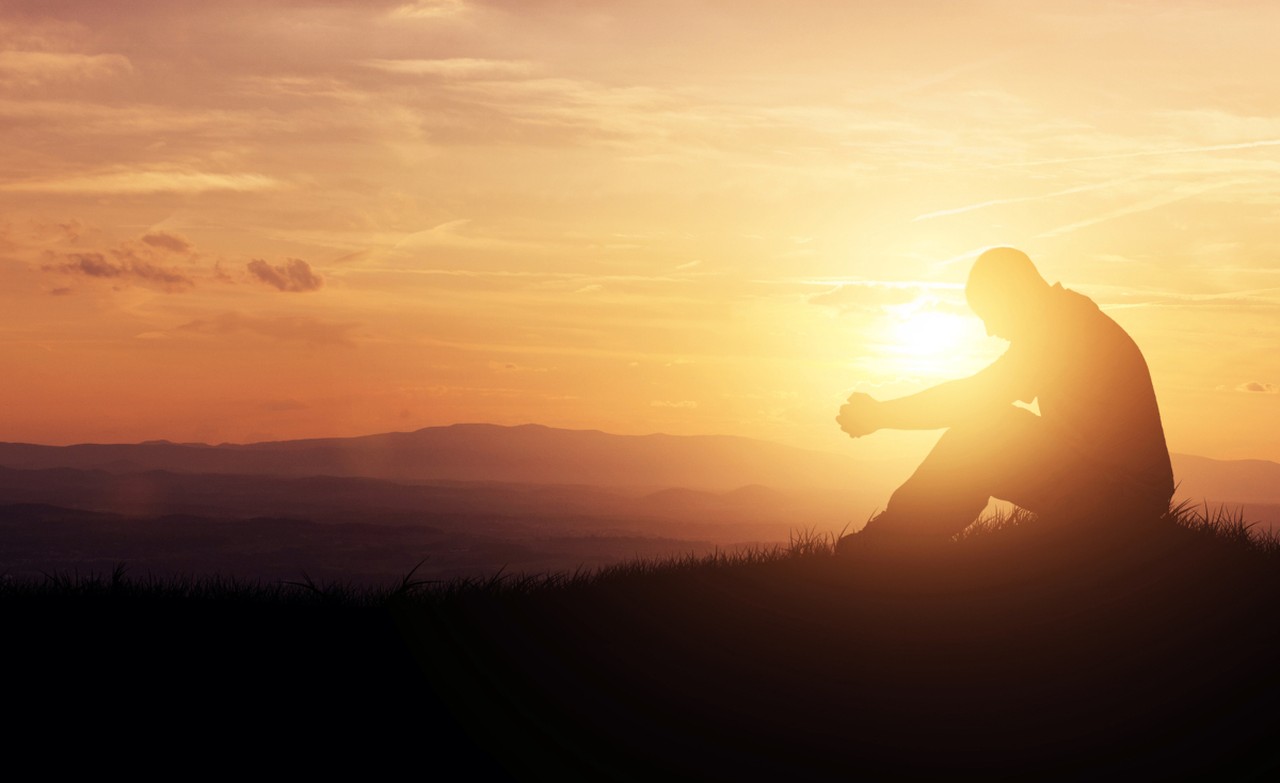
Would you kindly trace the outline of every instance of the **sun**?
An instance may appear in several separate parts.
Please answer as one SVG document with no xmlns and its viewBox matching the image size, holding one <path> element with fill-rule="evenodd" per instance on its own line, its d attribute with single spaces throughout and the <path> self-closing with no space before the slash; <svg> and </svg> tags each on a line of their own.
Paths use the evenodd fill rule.
<svg viewBox="0 0 1280 783">
<path fill-rule="evenodd" d="M 986 336 L 980 319 L 946 309 L 939 309 L 936 301 L 922 298 L 906 304 L 886 308 L 881 334 L 880 353 L 883 370 L 913 376 L 937 378 L 969 375 L 994 358 L 992 340 Z"/>
<path fill-rule="evenodd" d="M 895 317 L 891 330 L 894 353 L 919 358 L 943 357 L 951 355 L 962 346 L 970 329 L 969 320 L 953 314 L 934 311 L 919 311 Z"/>
</svg>

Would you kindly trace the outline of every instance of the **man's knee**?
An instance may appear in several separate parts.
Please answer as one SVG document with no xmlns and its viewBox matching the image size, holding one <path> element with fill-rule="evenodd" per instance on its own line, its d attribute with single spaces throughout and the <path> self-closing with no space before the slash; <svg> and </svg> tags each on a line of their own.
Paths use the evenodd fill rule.
<svg viewBox="0 0 1280 783">
<path fill-rule="evenodd" d="M 1001 457 L 1001 452 L 1037 450 L 1044 438 L 1040 417 L 1021 407 L 1010 405 L 999 407 L 957 423 L 945 431 L 935 447 L 935 451 L 951 454 L 959 454 L 970 460 L 983 460 L 990 457 Z"/>
</svg>

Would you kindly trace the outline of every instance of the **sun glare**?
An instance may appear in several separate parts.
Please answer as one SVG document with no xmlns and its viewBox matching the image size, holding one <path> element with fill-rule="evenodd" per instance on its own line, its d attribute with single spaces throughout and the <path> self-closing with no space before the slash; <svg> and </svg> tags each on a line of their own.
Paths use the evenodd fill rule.
<svg viewBox="0 0 1280 783">
<path fill-rule="evenodd" d="M 961 346 L 968 324 L 960 317 L 952 314 L 937 312 L 918 312 L 895 319 L 892 329 L 892 335 L 896 352 L 909 356 L 922 358 L 948 356 Z"/>
<path fill-rule="evenodd" d="M 881 354 L 884 367 L 887 371 L 934 377 L 958 377 L 969 374 L 992 359 L 990 342 L 977 318 L 932 309 L 930 302 L 918 300 L 909 304 L 888 309 L 882 332 Z"/>
</svg>

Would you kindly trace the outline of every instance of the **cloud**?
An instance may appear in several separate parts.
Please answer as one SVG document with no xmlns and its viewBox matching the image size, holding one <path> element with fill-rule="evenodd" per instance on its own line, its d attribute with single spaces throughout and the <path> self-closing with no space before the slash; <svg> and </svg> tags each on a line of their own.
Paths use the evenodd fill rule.
<svg viewBox="0 0 1280 783">
<path fill-rule="evenodd" d="M 472 58 L 444 58 L 442 59 L 371 59 L 361 62 L 363 66 L 390 73 L 419 76 L 430 76 L 461 79 L 500 79 L 529 76 L 533 66 L 528 61 Z"/>
<path fill-rule="evenodd" d="M 263 282 L 283 292 L 309 292 L 319 290 L 323 285 L 323 278 L 312 270 L 309 264 L 301 259 L 293 258 L 278 266 L 272 265 L 261 259 L 250 260 L 247 265 L 248 272 Z"/>
<path fill-rule="evenodd" d="M 273 188 L 279 185 L 277 180 L 258 174 L 218 174 L 194 171 L 160 170 L 135 170 L 131 169 L 99 174 L 90 174 L 54 179 L 7 183 L 0 185 L 0 192 L 69 194 L 83 193 L 98 194 L 143 194 L 167 192 L 194 193 L 223 190 L 243 192 Z"/>
<path fill-rule="evenodd" d="M 190 253 L 195 247 L 189 240 L 179 236 L 162 232 L 146 233 L 141 239 L 144 244 L 156 248 L 182 254 Z"/>
<path fill-rule="evenodd" d="M 1023 168 L 1064 164 L 1075 164 L 1083 162 L 1103 161 L 1173 155 L 1179 155 L 1253 149 L 1280 146 L 1280 139 L 1261 139 L 1252 141 L 1234 143 L 1137 150 L 1083 156 L 1051 158 L 1028 161 L 1019 161 L 994 165 L 989 168 Z"/>
<path fill-rule="evenodd" d="M 234 312 L 228 312 L 209 318 L 197 319 L 176 327 L 178 331 L 207 335 L 224 336 L 246 333 L 288 342 L 304 342 L 319 345 L 352 345 L 351 333 L 359 324 L 348 322 L 329 322 L 307 316 L 252 316 Z"/>
<path fill-rule="evenodd" d="M 490 361 L 488 364 L 489 369 L 496 372 L 511 373 L 518 372 L 525 373 L 529 372 L 544 373 L 549 370 L 544 367 L 539 367 L 524 365 L 509 361 L 505 362 Z"/>
<path fill-rule="evenodd" d="M 1217 189 L 1247 184 L 1247 180 L 1231 180 L 1202 184 L 1179 186 L 1144 201 L 1117 209 L 1082 220 L 1060 226 L 1040 234 L 1037 238 L 1046 238 L 1055 237 L 1104 222 L 1155 209 L 1192 198 Z"/>
<path fill-rule="evenodd" d="M 139 283 L 171 293 L 183 291 L 193 286 L 194 282 L 189 277 L 174 269 L 161 267 L 138 257 L 126 249 L 113 251 L 116 261 L 96 252 L 63 254 L 63 263 L 44 264 L 42 268 L 46 271 L 80 275 L 101 279 L 112 279 Z"/>
<path fill-rule="evenodd" d="M 420 248 L 428 246 L 440 246 L 461 249 L 527 251 L 536 250 L 542 247 L 539 243 L 491 236 L 480 233 L 462 231 L 471 224 L 471 219 L 463 218 L 440 223 L 430 228 L 403 235 L 396 242 L 391 251 L 416 255 Z"/>
<path fill-rule="evenodd" d="M 1242 384 L 1236 387 L 1237 391 L 1257 393 L 1276 394 L 1280 393 L 1280 386 L 1268 383 L 1254 381 Z"/>
<path fill-rule="evenodd" d="M 1142 174 L 1103 182 L 1078 186 L 1035 195 L 995 199 L 953 208 L 940 210 L 917 215 L 911 222 L 917 222 L 942 217 L 960 214 L 995 206 L 1024 203 L 1097 190 L 1117 187 L 1142 178 Z"/>
<path fill-rule="evenodd" d="M 0 51 L 0 85 L 28 87 L 62 81 L 81 81 L 112 77 L 132 72 L 132 65 L 126 57 L 116 54 L 105 54 L 91 55 L 67 52 L 25 51 Z"/>
<path fill-rule="evenodd" d="M 44 269 L 48 271 L 59 271 L 71 273 L 79 273 L 92 277 L 111 278 L 124 276 L 128 271 L 125 267 L 108 262 L 101 253 L 77 253 L 66 255 L 67 262 L 59 265 L 45 265 Z"/>
<path fill-rule="evenodd" d="M 1146 289 L 1127 286 L 1096 286 L 1090 286 L 1099 293 L 1091 295 L 1105 308 L 1159 307 L 1172 308 L 1193 308 L 1206 311 L 1211 310 L 1238 314 L 1246 311 L 1263 312 L 1273 312 L 1280 308 L 1280 300 L 1276 296 L 1278 289 L 1274 287 L 1229 291 L 1212 294 L 1194 294 L 1158 289 Z"/>
<path fill-rule="evenodd" d="M 889 308 L 910 304 L 927 295 L 937 298 L 936 289 L 940 286 L 911 282 L 886 282 L 861 281 L 839 284 L 824 292 L 808 297 L 809 303 L 834 308 L 842 313 L 857 312 L 877 313 Z"/>
<path fill-rule="evenodd" d="M 397 7 L 390 14 L 393 19 L 448 19 L 460 16 L 469 10 L 468 5 L 462 0 L 418 0 Z"/>
</svg>

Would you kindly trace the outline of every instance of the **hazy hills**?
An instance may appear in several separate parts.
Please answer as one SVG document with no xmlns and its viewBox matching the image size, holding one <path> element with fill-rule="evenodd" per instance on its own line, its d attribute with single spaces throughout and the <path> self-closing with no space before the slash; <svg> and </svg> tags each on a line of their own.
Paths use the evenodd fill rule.
<svg viewBox="0 0 1280 783">
<path fill-rule="evenodd" d="M 137 444 L 86 444 L 62 447 L 0 443 L 0 466 L 23 469 L 74 468 L 123 473 L 159 470 L 181 473 L 299 476 L 330 475 L 405 481 L 492 481 L 534 484 L 564 484 L 661 488 L 680 486 L 726 492 L 744 485 L 829 487 L 848 483 L 857 466 L 833 455 L 735 436 L 614 435 L 597 431 L 564 430 L 535 425 L 508 427 L 485 424 L 461 424 L 402 433 L 388 433 L 349 438 L 297 440 L 236 445 L 177 444 L 163 441 Z"/>
<path fill-rule="evenodd" d="M 426 556 L 431 574 L 473 573 L 500 569 L 547 570 L 760 542 L 779 542 L 796 530 L 840 531 L 859 527 L 913 469 L 911 464 L 859 462 L 842 456 L 738 437 L 626 436 L 543 427 L 466 424 L 362 437 L 216 445 L 167 443 L 55 445 L 0 444 L 0 573 L 27 573 L 129 562 L 165 572 L 179 567 L 235 573 L 237 562 L 253 573 L 327 573 L 330 577 L 396 575 Z M 1280 526 L 1280 464 L 1257 460 L 1228 462 L 1175 454 L 1178 499 L 1240 504 L 1247 519 Z"/>
<path fill-rule="evenodd" d="M 1175 473 L 1175 480 L 1179 481 L 1177 495 L 1192 498 L 1208 497 L 1244 503 L 1280 503 L 1280 463 L 1263 460 L 1239 460 L 1225 461 L 1190 455 L 1174 454 L 1173 458 Z"/>
<path fill-rule="evenodd" d="M 721 494 L 681 488 L 641 492 L 586 485 L 544 485 L 491 482 L 444 482 L 408 484 L 376 479 L 330 476 L 303 477 L 219 474 L 188 474 L 157 470 L 135 473 L 118 473 L 70 468 L 22 470 L 0 467 L 0 503 L 48 505 L 145 517 L 168 515 L 198 515 L 232 518 L 256 516 L 292 517 L 327 522 L 374 522 L 396 524 L 418 524 L 443 518 L 555 518 L 560 524 L 579 516 L 644 524 L 646 520 L 682 520 L 694 525 L 725 523 L 745 524 L 774 521 L 779 514 L 805 507 L 816 513 L 816 504 L 754 484 Z"/>
<path fill-rule="evenodd" d="M 319 578 L 372 580 L 398 577 L 425 556 L 421 575 L 446 576 L 507 570 L 546 571 L 785 539 L 792 528 L 857 526 L 867 515 L 850 510 L 874 495 L 858 490 L 874 484 L 846 481 L 849 467 L 822 454 L 739 438 L 630 437 L 527 426 L 462 425 L 357 438 L 214 446 L 160 442 L 59 447 L 0 443 L 0 573 L 32 575 L 50 571 L 108 569 L 118 561 L 154 573 L 224 573 L 277 578 L 306 572 Z"/>
<path fill-rule="evenodd" d="M 531 485 L 576 485 L 655 491 L 675 487 L 722 493 L 754 484 L 779 491 L 882 495 L 910 473 L 911 465 L 901 462 L 869 462 L 737 436 L 616 435 L 592 430 L 563 430 L 533 424 L 510 427 L 487 424 L 460 424 L 401 433 L 387 433 L 356 437 L 213 445 L 157 441 L 135 444 L 83 444 L 63 447 L 0 442 L 0 467 L 21 470 L 69 468 L 121 475 L 163 470 L 168 473 L 295 477 L 328 476 L 374 479 L 404 483 L 439 482 L 494 482 Z M 1280 464 L 1262 460 L 1224 461 L 1177 453 L 1173 457 L 1179 497 L 1248 503 L 1280 503 Z"/>
</svg>

